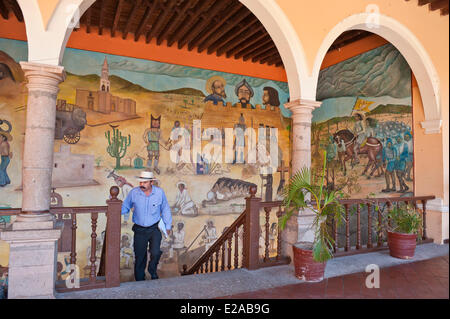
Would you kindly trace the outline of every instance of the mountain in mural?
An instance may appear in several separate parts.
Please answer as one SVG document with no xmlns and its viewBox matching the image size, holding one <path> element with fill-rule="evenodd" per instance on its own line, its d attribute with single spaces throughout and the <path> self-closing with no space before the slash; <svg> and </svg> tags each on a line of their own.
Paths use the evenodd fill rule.
<svg viewBox="0 0 450 319">
<path fill-rule="evenodd" d="M 172 90 L 162 91 L 155 91 L 149 90 L 137 84 L 135 84 L 118 76 L 114 75 L 110 75 L 109 78 L 111 85 L 111 91 L 117 92 L 124 91 L 131 93 L 159 93 L 172 94 L 189 95 L 203 97 L 205 96 L 204 93 L 198 90 L 190 88 L 181 88 Z M 100 78 L 97 74 L 81 75 L 77 75 L 72 73 L 66 72 L 68 80 L 70 77 L 70 81 L 78 81 L 83 82 L 84 87 L 88 89 L 94 90 L 98 89 L 98 83 L 100 82 Z"/>
<path fill-rule="evenodd" d="M 377 114 L 399 114 L 406 113 L 410 114 L 412 111 L 412 106 L 402 105 L 386 104 L 388 105 L 380 105 L 375 108 L 366 114 L 366 116 L 369 116 Z"/>
</svg>

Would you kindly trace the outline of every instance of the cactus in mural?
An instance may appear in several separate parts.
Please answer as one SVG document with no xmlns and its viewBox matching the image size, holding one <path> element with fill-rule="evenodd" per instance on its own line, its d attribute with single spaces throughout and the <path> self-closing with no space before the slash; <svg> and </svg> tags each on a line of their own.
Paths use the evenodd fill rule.
<svg viewBox="0 0 450 319">
<path fill-rule="evenodd" d="M 118 169 L 120 168 L 120 160 L 125 156 L 127 149 L 131 142 L 131 136 L 126 137 L 122 136 L 122 133 L 116 128 L 111 126 L 113 130 L 113 134 L 111 138 L 110 131 L 105 132 L 105 136 L 108 141 L 108 145 L 107 150 L 108 153 L 111 157 L 116 158 L 116 164 L 115 168 Z"/>
</svg>

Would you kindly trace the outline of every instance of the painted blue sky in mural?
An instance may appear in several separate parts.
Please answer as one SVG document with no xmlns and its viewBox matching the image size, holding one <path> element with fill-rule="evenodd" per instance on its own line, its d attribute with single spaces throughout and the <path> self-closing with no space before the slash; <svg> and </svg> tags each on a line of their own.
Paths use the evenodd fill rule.
<svg viewBox="0 0 450 319">
<path fill-rule="evenodd" d="M 397 49 L 390 44 L 387 44 L 327 68 L 320 72 L 317 94 L 317 99 L 323 102 L 320 108 L 313 111 L 313 122 L 322 122 L 335 117 L 350 116 L 352 112 L 355 102 L 358 97 L 368 101 L 374 102 L 370 107 L 370 111 L 380 105 L 386 104 L 403 105 L 411 106 L 411 71 L 409 65 Z"/>
<path fill-rule="evenodd" d="M 206 92 L 205 85 L 208 78 L 218 75 L 223 77 L 227 83 L 225 89 L 227 97 L 226 102 L 236 103 L 238 100 L 235 94 L 235 86 L 245 78 L 254 90 L 254 95 L 250 102 L 253 104 L 262 104 L 263 87 L 270 86 L 277 89 L 281 103 L 280 107 L 284 115 L 288 116 L 290 112 L 284 108 L 283 104 L 287 102 L 289 94 L 287 83 L 233 74 L 183 66 L 140 59 L 126 57 L 76 49 L 66 48 L 62 64 L 68 72 L 79 75 L 96 74 L 100 76 L 103 63 L 106 55 L 109 66 L 109 71 L 110 75 L 115 75 L 153 91 L 164 91 L 182 88 L 191 88 L 199 90 L 203 92 L 205 96 L 210 95 Z M 6 52 L 18 62 L 27 60 L 27 47 L 26 42 L 13 40 L 0 39 L 0 49 Z"/>
</svg>

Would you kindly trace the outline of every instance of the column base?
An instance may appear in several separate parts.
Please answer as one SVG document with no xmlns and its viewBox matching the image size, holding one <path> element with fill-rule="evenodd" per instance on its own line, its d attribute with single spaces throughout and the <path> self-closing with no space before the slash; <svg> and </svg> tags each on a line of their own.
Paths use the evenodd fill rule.
<svg viewBox="0 0 450 319">
<path fill-rule="evenodd" d="M 27 213 L 21 213 L 16 220 L 12 225 L 12 230 L 33 230 L 42 229 L 40 230 L 49 229 L 53 229 L 55 226 L 55 218 L 52 214 L 48 213 L 41 213 L 37 214 Z"/>
<path fill-rule="evenodd" d="M 312 243 L 314 242 L 315 234 L 314 229 L 311 228 L 314 219 L 316 216 L 314 212 L 313 212 L 311 208 L 306 208 L 299 212 L 298 219 L 298 235 L 297 242 L 308 242 Z"/>
<path fill-rule="evenodd" d="M 0 232 L 0 239 L 10 243 L 9 262 L 8 293 L 8 299 L 29 298 L 54 298 L 55 290 L 57 251 L 57 241 L 61 234 L 61 229 L 35 229 L 31 230 L 8 230 Z"/>
</svg>

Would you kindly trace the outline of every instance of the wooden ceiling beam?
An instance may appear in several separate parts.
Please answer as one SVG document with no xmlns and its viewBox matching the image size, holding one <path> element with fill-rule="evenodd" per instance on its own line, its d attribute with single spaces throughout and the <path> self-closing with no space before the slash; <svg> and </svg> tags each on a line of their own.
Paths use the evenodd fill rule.
<svg viewBox="0 0 450 319">
<path fill-rule="evenodd" d="M 127 35 L 130 30 L 131 26 L 135 19 L 138 12 L 139 7 L 141 6 L 142 0 L 135 0 L 134 6 L 133 7 L 127 20 L 127 22 L 123 31 L 122 39 L 126 39 Z"/>
<path fill-rule="evenodd" d="M 278 67 L 283 67 L 284 69 L 284 65 L 282 61 L 275 63 L 275 66 Z"/>
<path fill-rule="evenodd" d="M 192 43 L 190 42 L 196 38 L 201 32 L 205 31 L 206 27 L 213 21 L 215 21 L 213 18 L 221 11 L 225 8 L 228 3 L 227 1 L 223 1 L 219 0 L 218 2 L 214 3 L 211 7 L 212 9 L 208 11 L 202 12 L 200 16 L 201 22 L 197 23 L 193 28 L 188 31 L 182 39 L 178 41 L 178 47 L 179 49 L 183 48 L 186 43 Z"/>
<path fill-rule="evenodd" d="M 134 35 L 134 41 L 137 42 L 142 34 L 143 34 L 148 24 L 149 19 L 150 19 L 152 14 L 156 8 L 157 5 L 159 0 L 155 0 L 152 5 L 152 7 L 150 7 L 147 3 L 145 11 L 138 26 Z"/>
<path fill-rule="evenodd" d="M 119 0 L 117 5 L 116 8 L 114 16 L 113 24 L 111 28 L 111 37 L 115 38 L 115 33 L 117 29 L 119 21 L 120 21 L 120 17 L 123 6 L 124 0 Z"/>
<path fill-rule="evenodd" d="M 204 41 L 215 32 L 221 29 L 225 24 L 230 23 L 229 19 L 243 7 L 240 5 L 233 5 L 232 9 L 226 8 L 230 10 L 225 10 L 226 13 L 223 17 L 222 15 L 216 16 L 216 14 L 212 15 L 213 19 L 208 21 L 209 25 L 213 24 L 213 27 L 209 29 L 203 29 L 197 36 L 192 38 L 192 39 L 188 44 L 188 50 L 191 51 L 197 44 L 201 44 Z M 230 4 L 225 1 L 224 2 L 226 4 Z"/>
<path fill-rule="evenodd" d="M 277 48 L 274 46 L 270 47 L 268 47 L 267 50 L 262 51 L 262 50 L 255 53 L 252 58 L 252 62 L 255 62 L 260 61 L 269 56 L 271 56 L 278 52 Z M 245 59 L 244 60 L 245 62 Z"/>
<path fill-rule="evenodd" d="M 170 25 L 164 30 L 160 36 L 157 41 L 157 44 L 160 45 L 162 41 L 163 40 L 168 38 L 173 35 L 172 34 L 179 26 L 182 21 L 186 18 L 187 12 L 190 9 L 194 8 L 197 4 L 199 0 L 186 0 L 183 7 L 180 9 L 181 8 L 176 8 L 175 10 L 177 15 Z"/>
<path fill-rule="evenodd" d="M 215 0 L 207 0 L 199 3 L 199 5 L 192 10 L 188 10 L 188 17 L 184 20 L 188 22 L 185 24 L 181 24 L 180 26 L 172 35 L 168 40 L 168 46 L 171 47 L 176 41 L 180 42 L 183 37 L 188 34 L 191 28 L 195 23 L 199 24 L 198 18 L 211 6 L 212 6 Z"/>
<path fill-rule="evenodd" d="M 224 35 L 229 31 L 239 25 L 240 23 L 251 15 L 251 12 L 246 8 L 242 8 L 244 9 L 240 12 L 239 12 L 233 17 L 230 19 L 234 22 L 230 22 L 224 27 L 218 32 L 211 35 L 205 39 L 203 43 L 201 43 L 198 47 L 198 51 L 199 53 L 203 52 L 206 48 L 209 48 L 211 44 L 215 43 L 217 41 Z"/>
<path fill-rule="evenodd" d="M 19 22 L 23 22 L 23 15 L 21 10 L 17 2 L 15 1 L 9 0 L 5 0 L 9 6 L 10 10 L 13 11 L 14 14 Z"/>
<path fill-rule="evenodd" d="M 447 7 L 442 9 L 441 10 L 441 16 L 449 15 L 449 7 Z"/>
<path fill-rule="evenodd" d="M 259 20 L 257 19 L 253 19 L 250 23 L 242 25 L 239 26 L 240 30 L 237 32 L 233 32 L 233 30 L 229 31 L 230 35 L 229 36 L 225 35 L 221 40 L 211 45 L 208 49 L 208 54 L 210 54 L 215 51 L 219 46 L 220 48 L 217 52 L 217 56 L 220 56 L 227 50 L 222 48 L 227 47 L 229 48 L 232 44 L 233 46 L 234 41 L 239 41 L 248 29 L 258 24 Z"/>
<path fill-rule="evenodd" d="M 171 17 L 174 13 L 173 7 L 176 5 L 177 0 L 167 0 L 166 4 L 161 11 L 162 15 L 157 19 L 157 23 L 153 25 L 151 30 L 149 31 L 147 35 L 146 42 L 149 43 L 153 37 L 157 37 L 161 34 L 159 34 L 161 28 L 167 24 Z"/>
<path fill-rule="evenodd" d="M 85 15 L 86 15 L 85 21 L 86 25 L 86 31 L 89 35 L 90 31 L 91 23 L 92 10 L 92 6 L 87 10 Z"/>
<path fill-rule="evenodd" d="M 442 9 L 449 6 L 449 0 L 437 0 L 439 1 L 435 1 L 431 3 L 430 2 L 429 8 L 432 12 L 433 11 L 437 10 Z"/>
<path fill-rule="evenodd" d="M 0 13 L 3 18 L 3 19 L 8 20 L 9 18 L 9 11 L 7 7 L 5 5 L 3 1 L 4 0 L 0 0 Z"/>
<path fill-rule="evenodd" d="M 282 62 L 282 60 L 279 54 L 275 56 L 270 59 L 269 59 L 266 61 L 269 66 L 274 65 L 275 63 L 275 65 L 281 62 Z"/>
<path fill-rule="evenodd" d="M 234 47 L 231 48 L 226 50 L 226 57 L 229 58 L 234 54 L 238 54 L 245 50 L 252 45 L 263 39 L 267 37 L 267 34 L 261 27 L 259 28 L 251 31 L 246 34 L 241 40 L 241 41 L 236 42 Z M 239 58 L 237 57 L 235 56 L 235 58 Z M 220 48 L 219 51 L 220 53 Z"/>
<path fill-rule="evenodd" d="M 259 60 L 259 63 L 263 64 L 266 63 L 273 62 L 274 60 L 281 59 L 281 58 L 278 51 L 277 52 L 273 54 Z"/>
<path fill-rule="evenodd" d="M 270 43 L 273 42 L 271 38 L 267 34 L 263 33 L 262 38 L 258 41 L 254 42 L 250 45 L 247 46 L 247 48 L 241 50 L 234 55 L 234 59 L 238 59 L 242 57 L 246 60 L 250 57 L 249 54 L 253 54 L 254 52 L 259 51 L 261 47 L 265 46 Z M 260 37 L 256 38 L 254 39 L 256 40 Z"/>
<path fill-rule="evenodd" d="M 418 0 L 418 5 L 421 6 L 429 4 L 429 3 L 433 1 L 431 0 Z"/>
<path fill-rule="evenodd" d="M 99 1 L 99 6 L 100 14 L 98 26 L 98 34 L 101 35 L 103 34 L 104 20 L 105 19 L 106 3 L 107 0 L 97 0 L 98 3 Z"/>
</svg>

